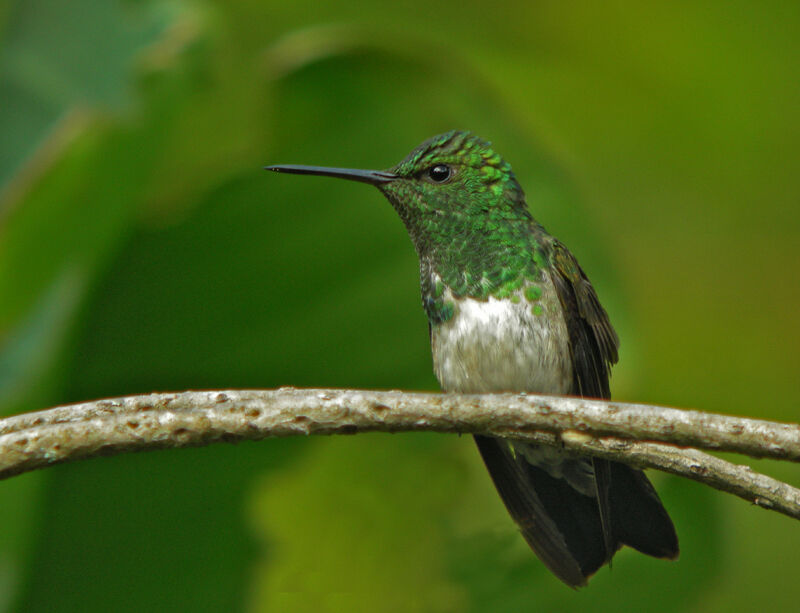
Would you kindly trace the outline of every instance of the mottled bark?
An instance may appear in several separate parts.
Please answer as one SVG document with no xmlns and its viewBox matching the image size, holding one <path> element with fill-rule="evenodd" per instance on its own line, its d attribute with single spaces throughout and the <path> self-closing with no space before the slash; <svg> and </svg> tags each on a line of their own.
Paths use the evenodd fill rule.
<svg viewBox="0 0 800 613">
<path fill-rule="evenodd" d="M 116 453 L 298 435 L 345 434 L 373 431 L 391 432 L 426 431 L 496 435 L 560 446 L 571 451 L 596 455 L 644 468 L 654 468 L 693 479 L 800 520 L 800 490 L 754 471 L 695 450 L 702 449 L 735 452 L 751 456 L 800 461 L 800 426 L 686 410 L 575 398 L 516 394 L 467 395 L 324 389 L 283 388 L 275 390 L 235 390 L 152 394 L 86 402 L 0 419 L 0 479 L 50 465 Z"/>
</svg>

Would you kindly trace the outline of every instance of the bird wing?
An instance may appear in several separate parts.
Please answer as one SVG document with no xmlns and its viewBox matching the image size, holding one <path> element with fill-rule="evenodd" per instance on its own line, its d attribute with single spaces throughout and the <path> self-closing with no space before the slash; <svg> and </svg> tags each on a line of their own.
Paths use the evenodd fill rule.
<svg viewBox="0 0 800 613">
<path fill-rule="evenodd" d="M 590 282 L 574 257 L 560 242 L 554 239 L 552 245 L 553 281 L 562 306 L 570 340 L 573 370 L 573 386 L 572 393 L 577 396 L 610 399 L 609 380 L 611 366 L 617 362 L 619 341 L 606 312 L 600 303 L 596 293 Z"/>
<path fill-rule="evenodd" d="M 611 366 L 618 361 L 619 340 L 594 289 L 573 255 L 558 241 L 553 239 L 552 249 L 553 279 L 564 313 L 570 341 L 573 375 L 572 394 L 579 396 L 606 399 L 610 398 L 609 380 Z M 674 527 L 656 492 L 642 471 L 623 464 L 598 458 L 592 458 L 599 511 L 608 561 L 623 543 L 649 555 L 673 559 L 677 557 L 679 549 Z"/>
<path fill-rule="evenodd" d="M 479 450 L 500 495 L 527 542 L 549 569 L 560 579 L 572 587 L 579 587 L 625 543 L 646 554 L 668 558 L 677 557 L 678 546 L 674 528 L 655 491 L 643 472 L 623 464 L 596 458 L 589 459 L 594 473 L 595 495 L 584 494 L 566 479 L 556 477 L 530 460 L 536 453 L 523 453 L 520 444 L 493 437 L 474 436 Z M 549 246 L 553 270 L 551 276 L 561 303 L 569 336 L 573 374 L 572 395 L 609 399 L 609 379 L 611 366 L 618 360 L 618 338 L 591 284 L 573 256 L 562 244 L 554 239 Z"/>
</svg>

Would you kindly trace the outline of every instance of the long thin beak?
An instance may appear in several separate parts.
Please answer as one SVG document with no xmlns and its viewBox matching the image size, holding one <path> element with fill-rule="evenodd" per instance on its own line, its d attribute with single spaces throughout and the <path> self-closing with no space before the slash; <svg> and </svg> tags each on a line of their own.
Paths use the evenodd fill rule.
<svg viewBox="0 0 800 613">
<path fill-rule="evenodd" d="M 378 185 L 390 182 L 398 178 L 398 176 L 392 173 L 383 171 L 351 169 L 299 165 L 273 165 L 264 167 L 265 170 L 295 174 L 327 176 L 362 182 L 374 185 Z"/>
</svg>

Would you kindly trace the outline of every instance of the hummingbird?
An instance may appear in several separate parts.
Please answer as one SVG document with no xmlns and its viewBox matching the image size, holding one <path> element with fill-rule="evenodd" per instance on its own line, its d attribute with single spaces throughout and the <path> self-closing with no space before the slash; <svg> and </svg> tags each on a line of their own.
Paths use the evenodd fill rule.
<svg viewBox="0 0 800 613">
<path fill-rule="evenodd" d="M 434 370 L 443 391 L 463 393 L 522 392 L 610 399 L 609 372 L 618 359 L 619 339 L 593 287 L 572 253 L 533 218 L 510 165 L 485 141 L 466 131 L 451 131 L 426 140 L 397 165 L 384 171 L 296 165 L 273 165 L 265 168 L 276 172 L 334 177 L 371 184 L 383 193 L 402 220 L 418 255 L 422 304 L 428 320 Z M 675 529 L 653 486 L 641 470 L 597 457 L 571 455 L 558 448 L 474 434 L 475 443 L 502 500 L 532 550 L 556 577 L 574 589 L 581 586 L 624 545 L 658 558 L 675 559 L 680 551 Z"/>
</svg>

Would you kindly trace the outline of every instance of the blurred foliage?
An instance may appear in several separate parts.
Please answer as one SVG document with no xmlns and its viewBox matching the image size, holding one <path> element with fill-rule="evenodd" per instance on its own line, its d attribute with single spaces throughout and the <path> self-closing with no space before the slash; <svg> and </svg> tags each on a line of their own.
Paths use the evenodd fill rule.
<svg viewBox="0 0 800 613">
<path fill-rule="evenodd" d="M 0 412 L 6 414 L 95 397 L 185 388 L 305 386 L 435 389 L 412 249 L 393 211 L 374 189 L 342 182 L 263 174 L 265 163 L 292 162 L 379 168 L 391 166 L 424 138 L 458 126 L 490 138 L 515 169 L 536 217 L 571 247 L 595 282 L 624 343 L 613 383 L 617 398 L 797 421 L 800 282 L 800 118 L 800 5 L 791 1 L 547 3 L 351 3 L 161 0 L 27 0 L 2 4 L 0 15 Z M 0 483 L 0 611 L 295 611 L 751 610 L 767 602 L 776 610 L 792 610 L 800 531 L 792 521 L 679 479 L 654 476 L 681 535 L 682 559 L 670 565 L 625 550 L 581 592 L 571 592 L 549 575 L 517 536 L 468 440 L 434 435 L 372 436 L 276 441 L 98 460 L 28 475 Z M 761 462 L 757 468 L 797 482 L 797 468 Z"/>
</svg>

